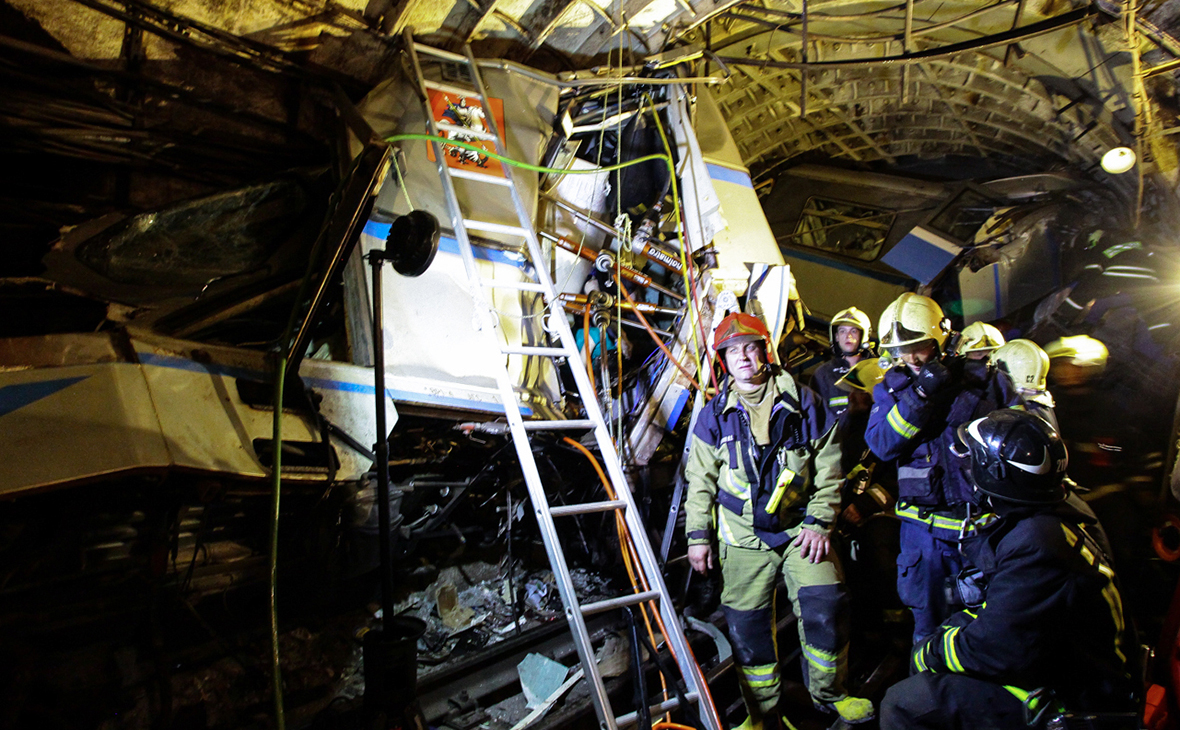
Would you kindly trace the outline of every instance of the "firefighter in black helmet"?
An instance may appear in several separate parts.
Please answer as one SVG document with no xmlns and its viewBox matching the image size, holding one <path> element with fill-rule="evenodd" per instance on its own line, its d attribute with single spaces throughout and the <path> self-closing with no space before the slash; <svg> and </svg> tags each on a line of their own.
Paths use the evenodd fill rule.
<svg viewBox="0 0 1180 730">
<path fill-rule="evenodd" d="M 1133 709 L 1128 658 L 1135 647 L 1128 634 L 1117 582 L 1108 559 L 1091 536 L 1092 519 L 1065 503 L 1066 449 L 1056 431 L 1042 419 L 1026 412 L 1005 408 L 960 427 L 957 451 L 970 456 L 973 484 L 998 518 L 962 544 L 967 557 L 982 573 L 982 579 L 963 587 L 965 603 L 976 605 L 951 616 L 928 640 L 915 647 L 912 657 L 913 676 L 890 688 L 882 705 L 881 729 L 1044 727 L 1048 720 L 1067 711 L 1119 712 Z"/>
</svg>

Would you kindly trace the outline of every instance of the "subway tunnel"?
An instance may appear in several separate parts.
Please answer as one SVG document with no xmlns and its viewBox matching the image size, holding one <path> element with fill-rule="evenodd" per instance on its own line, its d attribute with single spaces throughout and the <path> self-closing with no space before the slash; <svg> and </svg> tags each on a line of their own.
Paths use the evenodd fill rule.
<svg viewBox="0 0 1180 730">
<path fill-rule="evenodd" d="M 806 385 L 831 351 L 834 316 L 856 305 L 876 327 L 889 303 L 907 291 L 933 297 L 955 332 L 982 321 L 1050 352 L 1049 381 L 1078 494 L 1103 521 L 1136 642 L 1147 646 L 1139 719 L 1153 684 L 1173 717 L 1180 517 L 1173 471 L 1177 456 L 1179 295 L 1176 8 L 1167 3 L 887 0 L 724 1 L 292 0 L 5 0 L 0 6 L 3 250 L 0 260 L 0 556 L 0 724 L 15 727 L 303 727 L 606 728 L 649 724 L 633 695 L 640 675 L 650 698 L 673 671 L 638 646 L 644 623 L 607 607 L 645 569 L 695 654 L 720 728 L 744 719 L 717 576 L 693 576 L 685 550 L 682 462 L 698 413 L 727 376 L 710 344 L 724 312 L 753 311 L 767 321 L 777 365 Z M 878 493 L 870 476 L 837 543 L 851 597 L 850 687 L 876 702 L 907 674 L 910 618 L 896 591 L 898 529 L 889 482 Z M 792 605 L 779 590 L 777 624 L 785 717 L 798 728 L 840 727 L 811 705 Z M 603 607 L 584 621 L 585 647 L 569 639 L 567 590 Z M 494 201 L 475 187 L 484 175 L 507 179 L 519 198 Z M 520 447 L 524 424 L 565 419 L 585 426 L 535 435 Z M 602 684 L 572 679 L 587 651 L 597 652 Z M 537 488 L 568 522 L 537 522 Z M 369 647 L 398 627 L 408 632 L 391 656 Z M 622 523 L 574 505 L 624 503 Z M 482 310 L 473 271 L 499 285 Z M 1101 366 L 1087 360 L 1077 336 L 1101 343 Z M 508 340 L 500 354 L 481 351 L 488 330 Z M 519 240 L 518 215 L 547 261 Z M 441 168 L 456 170 L 452 199 L 439 183 Z M 505 139 L 501 152 L 478 133 L 496 127 Z M 534 693 L 554 700 L 526 722 Z"/>
</svg>

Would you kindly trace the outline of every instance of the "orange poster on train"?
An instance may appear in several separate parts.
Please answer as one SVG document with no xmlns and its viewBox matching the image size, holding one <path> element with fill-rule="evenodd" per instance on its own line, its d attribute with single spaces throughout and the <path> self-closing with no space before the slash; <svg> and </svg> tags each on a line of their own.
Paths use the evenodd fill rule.
<svg viewBox="0 0 1180 730">
<path fill-rule="evenodd" d="M 487 133 L 491 131 L 486 123 L 484 111 L 477 96 L 465 96 L 428 89 L 431 109 L 436 123 L 445 123 Z M 448 167 L 503 176 L 501 164 L 487 155 L 467 148 L 444 144 L 442 148 Z M 495 143 L 451 130 L 439 130 L 442 136 L 469 144 L 487 151 L 495 152 Z M 504 134 L 504 116 L 502 99 L 489 98 L 489 104 L 498 129 Z M 427 145 L 429 160 L 435 160 L 433 145 Z"/>
</svg>

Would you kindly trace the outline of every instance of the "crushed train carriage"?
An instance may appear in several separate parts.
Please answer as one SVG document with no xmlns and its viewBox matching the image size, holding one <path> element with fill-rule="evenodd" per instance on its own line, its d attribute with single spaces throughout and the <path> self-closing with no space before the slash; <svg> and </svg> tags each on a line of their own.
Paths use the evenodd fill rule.
<svg viewBox="0 0 1180 730">
<path fill-rule="evenodd" d="M 371 283 L 363 256 L 385 245 L 392 223 L 413 209 L 447 220 L 434 162 L 423 139 L 383 143 L 352 136 L 353 164 L 346 175 L 303 170 L 277 181 L 173 205 L 161 211 L 105 217 L 64 233 L 47 258 L 44 278 L 20 284 L 68 294 L 97 312 L 89 332 L 64 330 L 0 343 L 0 413 L 8 437 L 0 440 L 3 519 L 12 569 L 4 590 L 34 607 L 48 603 L 45 591 L 63 579 L 78 589 L 45 622 L 63 621 L 134 571 L 199 596 L 265 583 L 276 350 L 288 321 L 300 322 L 301 343 L 284 397 L 282 554 L 313 571 L 289 570 L 309 582 L 364 576 L 378 561 L 372 444 L 376 441 L 371 336 Z M 678 445 L 664 437 L 689 419 L 693 379 L 706 379 L 705 333 L 745 295 L 777 336 L 801 326 L 803 309 L 744 167 L 714 104 L 667 73 L 649 83 L 622 87 L 594 77 L 561 79 L 508 62 L 480 61 L 512 159 L 538 167 L 590 171 L 576 176 L 522 170 L 515 180 L 551 255 L 546 265 L 562 290 L 566 312 L 545 312 L 529 291 L 495 295 L 501 328 L 522 345 L 548 340 L 546 316 L 568 316 L 582 336 L 636 489 L 647 489 L 644 468 L 675 469 Z M 475 329 L 474 307 L 452 234 L 444 224 L 437 257 L 419 278 L 396 278 L 382 293 L 389 421 L 400 555 L 408 555 L 428 541 L 483 543 L 501 534 L 503 515 L 473 508 L 520 484 L 497 417 L 503 415 Z M 511 356 L 510 365 L 523 413 L 575 413 L 561 370 L 546 359 Z M 397 76 L 378 87 L 358 107 L 380 138 L 423 132 L 426 124 L 408 80 Z M 536 262 L 493 230 L 476 239 L 479 264 L 488 278 L 520 280 Z M 482 120 L 467 100 L 444 94 L 430 101 L 457 141 L 477 141 Z M 497 175 L 498 161 L 448 144 L 447 161 L 459 175 Z M 550 459 L 555 490 L 596 489 L 560 467 L 568 452 L 555 445 Z M 512 223 L 511 209 L 491 210 L 459 181 L 459 200 L 486 221 Z M 676 185 L 658 160 L 609 172 L 600 168 L 671 152 Z"/>
</svg>

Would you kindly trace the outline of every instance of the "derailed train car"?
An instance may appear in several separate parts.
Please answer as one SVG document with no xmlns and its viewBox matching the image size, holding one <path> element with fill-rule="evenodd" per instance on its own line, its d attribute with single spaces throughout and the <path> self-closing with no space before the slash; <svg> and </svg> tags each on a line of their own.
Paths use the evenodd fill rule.
<svg viewBox="0 0 1180 730">
<path fill-rule="evenodd" d="M 395 138 L 390 154 L 378 140 L 354 138 L 352 169 L 338 178 L 330 171 L 298 171 L 286 179 L 137 215 L 111 216 L 66 232 L 45 260 L 46 275 L 38 281 L 9 282 L 87 312 L 54 330 L 0 343 L 1 501 L 7 592 L 45 632 L 152 602 L 152 591 L 128 590 L 128 575 L 190 598 L 265 585 L 274 454 L 281 453 L 282 511 L 278 519 L 282 573 L 321 597 L 354 579 L 362 595 L 371 594 L 377 547 L 373 465 L 375 441 L 371 286 L 364 255 L 386 245 L 392 223 L 414 209 L 448 220 L 428 144 L 396 136 L 425 131 L 421 106 L 403 78 L 394 78 L 361 103 L 359 112 L 380 138 Z M 677 459 L 677 443 L 665 435 L 686 428 L 694 380 L 707 380 L 711 323 L 745 299 L 765 315 L 777 335 L 800 326 L 802 309 L 746 172 L 711 101 L 670 77 L 624 87 L 599 79 L 561 79 L 491 60 L 484 67 L 512 158 L 546 169 L 599 169 L 657 152 L 676 160 L 676 188 L 662 164 L 613 173 L 518 175 L 519 190 L 551 250 L 550 267 L 561 287 L 639 490 L 646 490 L 653 469 L 665 483 Z M 518 467 L 497 418 L 503 413 L 474 327 L 472 298 L 449 231 L 443 230 L 437 255 L 420 277 L 394 279 L 379 302 L 386 324 L 387 384 L 397 554 L 404 558 L 434 547 L 445 553 L 499 541 L 519 515 L 480 507 L 523 496 Z M 516 356 L 510 366 L 525 413 L 576 413 L 563 384 L 563 366 Z M 515 292 L 494 302 L 503 329 L 522 345 L 546 341 L 546 313 L 530 293 Z M 577 453 L 556 442 L 544 449 L 545 477 L 559 495 L 598 488 Z M 476 244 L 486 277 L 519 280 L 533 263 L 500 236 L 484 231 Z M 480 118 L 462 98 L 433 99 L 439 120 L 478 129 Z M 494 176 L 496 163 L 456 148 L 445 153 L 460 173 Z M 279 440 L 275 441 L 275 371 L 289 353 Z M 604 552 L 589 529 L 579 548 L 594 557 Z M 480 219 L 508 223 L 510 211 L 480 210 Z M 478 209 L 479 197 L 460 187 L 460 203 Z M 628 272 L 621 292 L 611 270 Z"/>
</svg>

